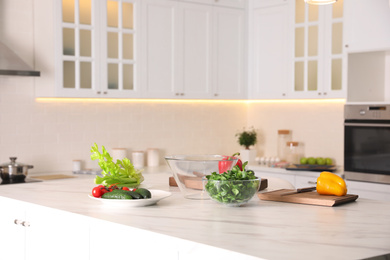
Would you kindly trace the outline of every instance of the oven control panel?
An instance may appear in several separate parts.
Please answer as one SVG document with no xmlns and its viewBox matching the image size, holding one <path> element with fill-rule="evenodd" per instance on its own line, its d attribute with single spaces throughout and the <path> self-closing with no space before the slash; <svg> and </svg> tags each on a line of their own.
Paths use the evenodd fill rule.
<svg viewBox="0 0 390 260">
<path fill-rule="evenodd" d="M 390 105 L 348 105 L 350 104 L 346 105 L 345 106 L 344 110 L 345 114 L 345 119 L 367 120 L 390 120 Z"/>
</svg>

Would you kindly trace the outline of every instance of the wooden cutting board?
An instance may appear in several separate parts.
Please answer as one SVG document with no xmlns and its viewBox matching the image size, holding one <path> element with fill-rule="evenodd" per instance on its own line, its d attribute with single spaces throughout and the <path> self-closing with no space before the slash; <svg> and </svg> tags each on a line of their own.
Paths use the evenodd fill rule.
<svg viewBox="0 0 390 260">
<path fill-rule="evenodd" d="M 62 179 L 71 178 L 75 178 L 75 176 L 69 175 L 59 174 L 55 174 L 57 175 L 42 175 L 32 176 L 30 177 L 34 179 L 45 180 L 51 180 Z"/>
<path fill-rule="evenodd" d="M 348 194 L 344 196 L 322 195 L 318 194 L 316 191 L 300 193 L 293 194 L 287 195 L 282 196 L 281 194 L 294 191 L 290 189 L 282 189 L 274 191 L 262 193 L 258 193 L 258 196 L 261 200 L 276 201 L 294 203 L 315 205 L 326 206 L 334 206 L 354 201 L 359 197 L 357 195 Z"/>
</svg>

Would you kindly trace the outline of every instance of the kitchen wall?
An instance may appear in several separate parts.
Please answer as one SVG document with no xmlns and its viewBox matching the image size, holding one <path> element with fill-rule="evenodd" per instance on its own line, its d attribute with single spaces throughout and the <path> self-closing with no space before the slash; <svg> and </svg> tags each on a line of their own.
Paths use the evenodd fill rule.
<svg viewBox="0 0 390 260">
<path fill-rule="evenodd" d="M 36 101 L 34 95 L 34 78 L 0 77 L 0 156 L 1 162 L 8 162 L 8 157 L 17 156 L 20 162 L 33 164 L 36 172 L 70 170 L 74 159 L 80 159 L 84 161 L 84 166 L 88 168 L 94 168 L 98 165 L 89 159 L 91 146 L 95 141 L 99 146 L 103 145 L 109 150 L 116 147 L 128 148 L 128 152 L 150 148 L 160 148 L 161 156 L 170 154 L 191 153 L 221 153 L 232 154 L 239 149 L 235 134 L 240 129 L 246 125 L 246 105 L 235 102 L 166 102 L 162 101 L 148 102 L 78 101 Z M 162 158 L 160 162 L 165 163 Z"/>
<path fill-rule="evenodd" d="M 333 159 L 337 165 L 343 165 L 343 145 L 344 139 L 343 135 L 344 131 L 343 127 L 344 115 L 344 102 L 339 100 L 293 100 L 289 101 L 269 101 L 249 103 L 248 112 L 248 126 L 254 126 L 259 131 L 259 142 L 256 147 L 258 151 L 259 156 L 273 157 L 277 155 L 278 129 L 288 129 L 292 131 L 292 135 L 293 141 L 298 141 L 305 156 L 322 157 L 329 157 Z"/>
<path fill-rule="evenodd" d="M 18 161 L 34 165 L 33 172 L 63 171 L 72 169 L 72 160 L 79 159 L 84 160 L 84 167 L 94 168 L 98 165 L 89 159 L 91 145 L 95 142 L 109 149 L 116 147 L 128 148 L 128 152 L 150 148 L 159 148 L 161 152 L 161 164 L 163 155 L 183 153 L 217 153 L 232 154 L 240 149 L 235 134 L 245 126 L 254 126 L 259 132 L 259 142 L 256 148 L 261 156 L 276 156 L 277 129 L 292 129 L 294 140 L 302 142 L 305 146 L 305 154 L 316 156 L 328 156 L 336 159 L 337 164 L 342 164 L 343 138 L 343 104 L 328 102 L 253 102 L 166 102 L 162 101 L 148 102 L 76 101 L 36 101 L 34 91 L 36 79 L 27 77 L 0 77 L 0 163 L 8 162 L 10 156 L 18 156 Z M 0 40 L 13 47 L 27 63 L 34 65 L 33 29 L 33 0 L 0 0 Z"/>
</svg>

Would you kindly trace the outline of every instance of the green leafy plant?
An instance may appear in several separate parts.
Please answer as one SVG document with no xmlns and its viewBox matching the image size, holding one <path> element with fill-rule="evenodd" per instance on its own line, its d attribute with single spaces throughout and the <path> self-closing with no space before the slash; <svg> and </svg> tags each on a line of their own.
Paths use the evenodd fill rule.
<svg viewBox="0 0 390 260">
<path fill-rule="evenodd" d="M 114 163 L 113 159 L 107 151 L 103 145 L 102 148 L 102 152 L 100 152 L 97 144 L 95 143 L 91 149 L 91 160 L 99 160 L 99 165 L 102 170 L 102 176 L 96 176 L 95 181 L 96 184 L 101 184 L 107 186 L 114 184 L 119 187 L 138 187 L 139 185 L 144 179 L 142 175 L 142 171 L 134 168 L 133 164 L 131 163 L 129 159 L 125 158 L 122 160 L 118 160 Z"/>
<path fill-rule="evenodd" d="M 245 170 L 245 166 L 246 166 L 248 162 L 243 163 L 243 171 L 238 166 L 234 166 L 232 170 L 225 172 L 221 174 L 214 172 L 210 175 L 206 176 L 207 180 L 207 184 L 205 186 L 205 190 L 207 191 L 211 198 L 221 203 L 232 204 L 242 204 L 250 200 L 258 190 L 259 185 L 260 181 L 254 174 L 253 170 Z"/>
<path fill-rule="evenodd" d="M 245 130 L 241 132 L 236 134 L 236 135 L 238 138 L 238 142 L 240 145 L 245 147 L 245 149 L 249 149 L 249 147 L 256 144 L 257 140 L 257 134 L 254 128 L 253 128 L 249 130 Z"/>
</svg>

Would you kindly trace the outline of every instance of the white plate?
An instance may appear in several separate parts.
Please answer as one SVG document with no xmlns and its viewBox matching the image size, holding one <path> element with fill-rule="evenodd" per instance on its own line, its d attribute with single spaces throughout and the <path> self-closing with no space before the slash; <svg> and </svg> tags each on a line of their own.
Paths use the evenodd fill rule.
<svg viewBox="0 0 390 260">
<path fill-rule="evenodd" d="M 140 207 L 152 205 L 156 204 L 159 201 L 167 197 L 171 196 L 171 193 L 166 191 L 158 190 L 150 190 L 152 197 L 149 199 L 110 199 L 98 198 L 91 196 L 93 195 L 88 195 L 90 198 L 101 202 L 104 204 L 116 206 L 133 207 Z"/>
</svg>

